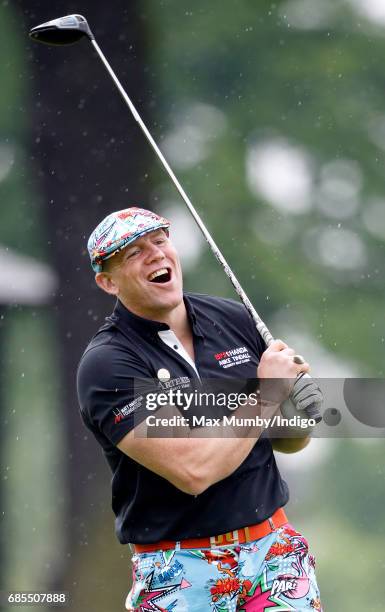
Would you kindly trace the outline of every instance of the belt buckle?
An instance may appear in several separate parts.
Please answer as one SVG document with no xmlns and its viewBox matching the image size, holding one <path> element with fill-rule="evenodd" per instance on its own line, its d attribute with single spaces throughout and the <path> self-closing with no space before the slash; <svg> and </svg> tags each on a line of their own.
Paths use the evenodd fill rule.
<svg viewBox="0 0 385 612">
<path fill-rule="evenodd" d="M 234 545 L 239 544 L 239 539 L 238 530 L 234 530 L 217 536 L 210 536 L 210 543 L 212 547 L 217 547 L 222 546 L 228 544 Z"/>
</svg>

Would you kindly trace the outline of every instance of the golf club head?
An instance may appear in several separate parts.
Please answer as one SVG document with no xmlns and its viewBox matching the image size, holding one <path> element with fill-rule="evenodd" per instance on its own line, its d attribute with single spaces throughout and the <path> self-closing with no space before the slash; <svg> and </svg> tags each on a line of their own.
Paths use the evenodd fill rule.
<svg viewBox="0 0 385 612">
<path fill-rule="evenodd" d="M 34 27 L 30 30 L 29 35 L 33 39 L 49 45 L 56 45 L 60 46 L 64 45 L 73 44 L 85 36 L 93 40 L 93 36 L 86 19 L 81 15 L 74 14 L 55 19 Z"/>
</svg>

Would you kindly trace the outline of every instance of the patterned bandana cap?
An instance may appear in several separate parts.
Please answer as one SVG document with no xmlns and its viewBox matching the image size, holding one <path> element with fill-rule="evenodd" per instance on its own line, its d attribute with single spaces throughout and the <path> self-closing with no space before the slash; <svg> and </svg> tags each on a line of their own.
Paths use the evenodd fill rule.
<svg viewBox="0 0 385 612">
<path fill-rule="evenodd" d="M 92 267 L 95 272 L 102 272 L 102 262 L 111 257 L 137 239 L 147 233 L 163 228 L 168 229 L 171 223 L 166 219 L 148 210 L 136 207 L 131 207 L 120 211 L 114 212 L 109 215 L 95 228 L 90 237 L 87 245 Z"/>
</svg>

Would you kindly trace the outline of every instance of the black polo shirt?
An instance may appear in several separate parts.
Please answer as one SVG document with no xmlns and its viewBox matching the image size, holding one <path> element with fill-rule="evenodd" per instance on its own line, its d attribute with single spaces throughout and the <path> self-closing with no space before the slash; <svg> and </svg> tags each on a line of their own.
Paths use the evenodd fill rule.
<svg viewBox="0 0 385 612">
<path fill-rule="evenodd" d="M 245 307 L 233 300 L 196 294 L 185 294 L 184 298 L 193 333 L 195 363 L 189 363 L 181 354 L 182 346 L 170 344 L 167 324 L 148 320 L 133 314 L 118 301 L 113 313 L 92 339 L 80 361 L 77 378 L 79 402 L 83 420 L 101 445 L 112 472 L 112 505 L 116 518 L 116 534 L 121 543 L 150 543 L 165 539 L 178 540 L 217 535 L 265 520 L 288 501 L 288 489 L 277 468 L 270 441 L 263 437 L 258 440 L 244 462 L 228 477 L 214 484 L 198 496 L 189 495 L 179 490 L 168 481 L 142 466 L 120 451 L 115 445 L 135 426 L 142 391 L 136 381 L 148 381 L 149 389 L 158 378 L 159 370 L 167 370 L 171 381 L 181 379 L 255 379 L 257 366 L 265 345 Z"/>
</svg>

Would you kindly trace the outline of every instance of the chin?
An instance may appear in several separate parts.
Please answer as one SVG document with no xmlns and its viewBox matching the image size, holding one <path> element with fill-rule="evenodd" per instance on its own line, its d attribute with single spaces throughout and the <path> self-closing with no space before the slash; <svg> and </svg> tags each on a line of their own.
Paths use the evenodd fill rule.
<svg viewBox="0 0 385 612">
<path fill-rule="evenodd" d="M 158 305 L 161 308 L 169 309 L 173 309 L 180 305 L 183 301 L 183 292 L 180 290 L 175 291 L 175 290 L 171 292 L 170 293 L 170 294 L 163 297 L 163 299 L 160 299 Z"/>
<path fill-rule="evenodd" d="M 166 300 L 164 300 L 163 304 L 164 308 L 169 309 L 173 309 L 179 306 L 183 301 L 183 294 L 181 293 L 179 294 L 174 296 L 170 296 L 170 298 Z"/>
</svg>

